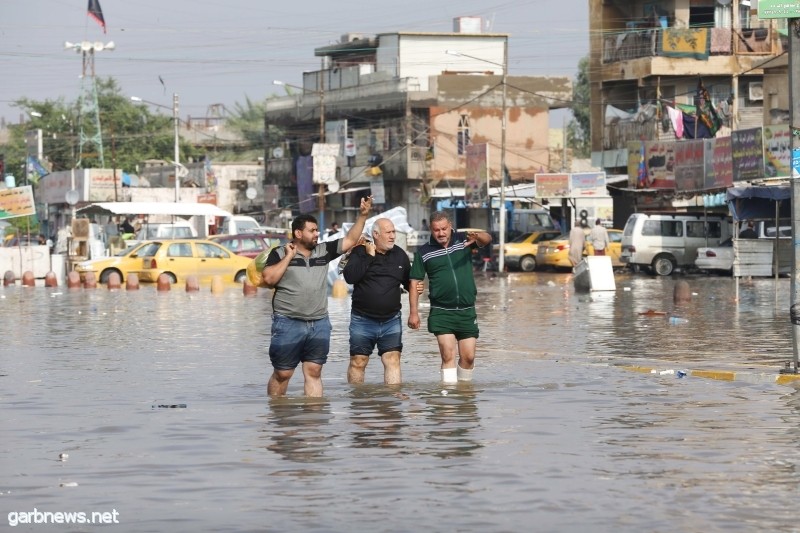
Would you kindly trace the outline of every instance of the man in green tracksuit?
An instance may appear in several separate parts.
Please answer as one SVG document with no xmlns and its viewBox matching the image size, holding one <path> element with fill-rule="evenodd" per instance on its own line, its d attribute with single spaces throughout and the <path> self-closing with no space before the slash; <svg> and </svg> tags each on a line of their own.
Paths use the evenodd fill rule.
<svg viewBox="0 0 800 533">
<path fill-rule="evenodd" d="M 468 232 L 466 240 L 458 241 L 447 214 L 441 211 L 433 214 L 430 221 L 431 241 L 416 251 L 410 275 L 409 304 L 410 308 L 408 322 L 409 328 L 418 329 L 420 325 L 418 306 L 419 295 L 416 284 L 422 283 L 427 273 L 429 280 L 429 293 L 431 309 L 428 319 L 428 331 L 436 336 L 442 360 L 442 382 L 453 383 L 459 380 L 471 381 L 473 372 L 476 343 L 479 334 L 475 305 L 477 291 L 473 277 L 472 248 L 491 244 L 491 237 L 486 231 Z M 456 352 L 459 357 L 456 365 Z"/>
</svg>

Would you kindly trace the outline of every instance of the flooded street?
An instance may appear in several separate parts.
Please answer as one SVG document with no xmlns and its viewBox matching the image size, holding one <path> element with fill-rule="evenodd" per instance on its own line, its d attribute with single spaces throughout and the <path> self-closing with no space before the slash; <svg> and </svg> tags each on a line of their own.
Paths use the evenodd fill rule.
<svg viewBox="0 0 800 533">
<path fill-rule="evenodd" d="M 512 274 L 506 277 L 478 274 L 480 336 L 474 382 L 442 387 L 435 339 L 425 331 L 404 330 L 403 385 L 395 390 L 382 385 L 382 365 L 374 354 L 363 387 L 347 385 L 349 299 L 330 299 L 333 349 L 323 373 L 325 398 L 302 399 L 302 375 L 295 373 L 287 398 L 267 399 L 270 298 L 267 290 L 247 299 L 233 286 L 223 294 L 154 291 L 150 286 L 137 292 L 9 287 L 1 291 L 0 401 L 3 421 L 0 442 L 0 518 L 9 522 L 23 512 L 119 512 L 112 531 L 442 531 L 663 532 L 798 531 L 795 508 L 800 480 L 800 387 L 635 373 L 620 368 L 624 362 L 668 368 L 745 368 L 773 374 L 793 357 L 789 318 L 789 280 L 758 279 L 741 285 L 738 304 L 731 277 L 654 278 L 644 275 L 617 275 L 615 293 L 575 294 L 568 273 Z M 21 525 L 14 530 L 92 531 L 97 525 Z M 691 304 L 673 305 L 673 287 L 678 280 L 687 280 L 693 293 Z M 669 325 L 669 315 L 687 319 L 685 324 Z"/>
</svg>

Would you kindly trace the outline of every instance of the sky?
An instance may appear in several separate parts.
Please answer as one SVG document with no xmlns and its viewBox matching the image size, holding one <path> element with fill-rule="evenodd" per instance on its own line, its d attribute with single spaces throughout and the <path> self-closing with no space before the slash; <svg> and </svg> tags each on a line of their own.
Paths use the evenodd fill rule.
<svg viewBox="0 0 800 533">
<path fill-rule="evenodd" d="M 301 86 L 303 71 L 319 70 L 320 62 L 313 49 L 335 43 L 344 33 L 374 34 L 399 31 L 451 32 L 455 16 L 481 16 L 495 33 L 509 33 L 509 75 L 556 75 L 574 77 L 579 59 L 588 53 L 588 0 L 532 1 L 430 0 L 344 0 L 332 1 L 310 0 L 277 2 L 273 0 L 99 0 L 106 23 L 107 33 L 88 15 L 88 0 L 1 0 L 0 13 L 0 116 L 13 125 L 20 122 L 21 111 L 12 103 L 23 96 L 37 101 L 63 99 L 67 102 L 76 101 L 80 91 L 81 55 L 64 47 L 64 41 L 115 42 L 116 50 L 99 52 L 95 57 L 96 76 L 115 78 L 123 93 L 172 108 L 172 93 L 179 93 L 181 118 L 206 116 L 212 104 L 222 104 L 231 110 L 248 99 L 256 101 L 273 94 L 286 94 L 273 80 Z"/>
</svg>

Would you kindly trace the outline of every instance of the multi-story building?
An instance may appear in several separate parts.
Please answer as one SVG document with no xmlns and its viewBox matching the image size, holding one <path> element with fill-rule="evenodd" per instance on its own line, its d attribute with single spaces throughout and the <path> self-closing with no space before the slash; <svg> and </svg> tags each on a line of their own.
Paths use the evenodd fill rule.
<svg viewBox="0 0 800 533">
<path fill-rule="evenodd" d="M 719 135 L 729 135 L 730 131 L 762 126 L 765 107 L 763 63 L 787 50 L 784 21 L 760 20 L 750 0 L 589 0 L 590 17 L 591 139 L 593 164 L 610 172 L 627 173 L 629 141 L 675 140 L 676 136 L 660 104 L 667 103 L 672 106 L 693 105 L 700 80 L 709 93 L 713 104 L 724 123 Z"/>
<path fill-rule="evenodd" d="M 265 182 L 279 185 L 281 210 L 320 212 L 339 222 L 353 218 L 361 196 L 378 181 L 382 181 L 385 208 L 400 206 L 406 207 L 410 224 L 418 225 L 435 205 L 431 202 L 437 188 L 464 188 L 468 146 L 486 144 L 486 173 L 493 185 L 500 185 L 502 155 L 512 182 L 533 181 L 534 173 L 549 169 L 548 134 L 550 109 L 567 106 L 572 94 L 570 78 L 508 75 L 508 34 L 480 33 L 480 23 L 469 34 L 459 31 L 466 21 L 456 18 L 456 31 L 449 33 L 396 32 L 369 36 L 346 34 L 338 43 L 315 49 L 314 54 L 321 58 L 321 70 L 303 73 L 303 83 L 292 94 L 267 100 L 266 124 L 284 132 L 280 142 L 268 142 L 266 149 Z M 336 173 L 338 188 L 310 185 L 308 167 L 313 144 L 322 141 L 339 144 Z M 473 222 L 487 227 L 487 207 L 457 213 L 463 224 Z M 323 205 L 317 199 L 320 190 L 326 193 Z M 504 126 L 503 110 L 508 118 Z"/>
</svg>

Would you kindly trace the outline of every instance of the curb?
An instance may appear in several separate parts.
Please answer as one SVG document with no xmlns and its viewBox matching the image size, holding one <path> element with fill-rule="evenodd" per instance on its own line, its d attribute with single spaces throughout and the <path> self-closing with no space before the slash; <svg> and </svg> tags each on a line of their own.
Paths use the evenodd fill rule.
<svg viewBox="0 0 800 533">
<path fill-rule="evenodd" d="M 646 374 L 667 375 L 675 375 L 679 378 L 688 376 L 723 381 L 736 381 L 754 383 L 774 383 L 780 385 L 787 385 L 800 384 L 800 374 L 788 374 L 762 373 L 742 371 L 716 370 L 691 370 L 659 369 L 652 367 L 629 365 L 616 365 L 617 367 L 628 371 Z"/>
</svg>

